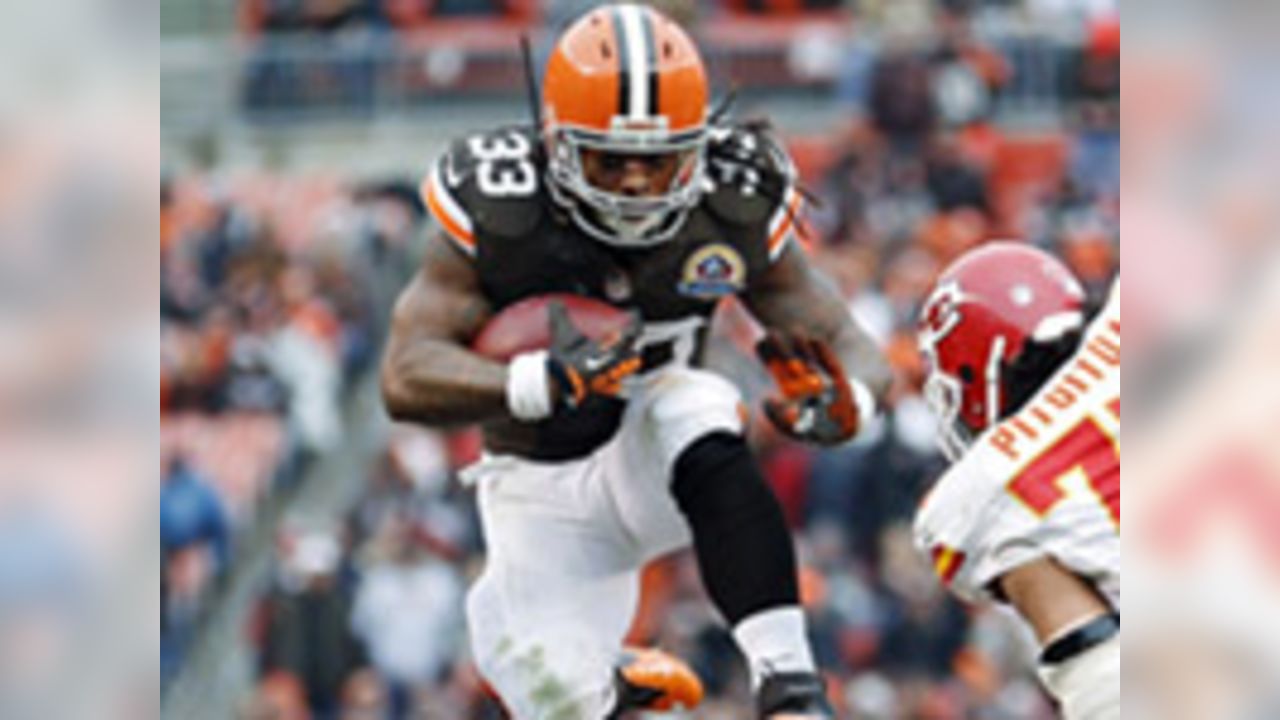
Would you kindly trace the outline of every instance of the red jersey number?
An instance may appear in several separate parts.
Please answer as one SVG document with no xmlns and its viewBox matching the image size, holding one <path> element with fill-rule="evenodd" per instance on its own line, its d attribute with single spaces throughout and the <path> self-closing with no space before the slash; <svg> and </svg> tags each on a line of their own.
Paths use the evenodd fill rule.
<svg viewBox="0 0 1280 720">
<path fill-rule="evenodd" d="M 1046 515 L 1066 496 L 1061 486 L 1063 479 L 1077 471 L 1083 474 L 1095 495 L 1108 512 L 1118 531 L 1120 524 L 1120 449 L 1115 437 L 1111 434 L 1094 418 L 1090 417 L 1081 422 L 1021 470 L 1008 485 L 1009 491 L 1040 517 Z M 1109 404 L 1109 408 L 1119 417 L 1119 402 Z"/>
</svg>

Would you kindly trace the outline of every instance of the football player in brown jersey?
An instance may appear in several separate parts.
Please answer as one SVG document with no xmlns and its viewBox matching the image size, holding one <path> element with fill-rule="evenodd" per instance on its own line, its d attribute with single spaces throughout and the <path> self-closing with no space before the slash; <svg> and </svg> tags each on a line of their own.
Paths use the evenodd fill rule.
<svg viewBox="0 0 1280 720">
<path fill-rule="evenodd" d="M 704 63 L 686 32 L 652 8 L 619 3 L 592 10 L 569 27 L 556 43 L 542 81 L 540 127 L 509 127 L 460 139 L 430 169 L 422 194 L 441 230 L 398 303 L 382 369 L 385 404 L 394 419 L 431 425 L 483 424 L 486 454 L 463 474 L 477 488 L 487 552 L 485 569 L 469 593 L 467 612 L 476 663 L 516 718 L 602 718 L 636 707 L 654 707 L 665 687 L 639 687 L 628 667 L 621 644 L 636 607 L 639 569 L 652 558 L 692 544 L 706 590 L 747 658 L 761 718 L 823 718 L 832 716 L 805 636 L 793 547 L 781 512 L 746 444 L 741 397 L 732 383 L 700 366 L 707 322 L 720 299 L 736 295 L 768 331 L 757 352 L 779 385 L 777 395 L 765 401 L 766 414 L 782 433 L 825 446 L 849 441 L 874 417 L 891 375 L 878 349 L 854 323 L 841 296 L 813 267 L 795 237 L 802 202 L 787 153 L 760 129 L 711 123 Z M 580 338 L 560 312 L 550 347 L 498 362 L 471 351 L 470 342 L 493 314 L 518 301 L 553 292 L 594 297 L 635 312 L 636 324 L 611 343 Z"/>
</svg>

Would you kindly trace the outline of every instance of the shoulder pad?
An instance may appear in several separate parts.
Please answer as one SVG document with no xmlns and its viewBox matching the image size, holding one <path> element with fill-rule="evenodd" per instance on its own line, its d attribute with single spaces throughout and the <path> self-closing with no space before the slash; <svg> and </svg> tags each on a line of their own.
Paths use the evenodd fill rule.
<svg viewBox="0 0 1280 720">
<path fill-rule="evenodd" d="M 485 237 L 510 238 L 520 237 L 533 231 L 541 220 L 546 198 L 543 192 L 540 153 L 535 135 L 528 128 L 508 127 L 465 137 L 454 142 L 449 149 L 434 165 L 423 185 L 422 192 L 428 209 L 450 238 L 468 254 L 475 254 L 478 245 Z"/>
<path fill-rule="evenodd" d="M 713 128 L 707 148 L 708 172 L 714 188 L 707 196 L 707 207 L 723 221 L 762 233 L 772 259 L 777 256 L 793 233 L 795 220 L 802 207 L 801 197 L 795 188 L 795 170 L 785 150 L 769 135 L 763 132 L 738 126 Z"/>
<path fill-rule="evenodd" d="M 989 550 L 983 533 L 990 516 L 984 511 L 992 502 L 991 483 L 985 479 L 980 463 L 971 455 L 952 466 L 929 492 L 921 504 L 913 524 L 913 534 L 917 549 L 928 557 L 939 580 L 962 599 L 973 602 L 985 599 L 985 583 L 979 568 L 987 564 L 986 557 Z"/>
</svg>

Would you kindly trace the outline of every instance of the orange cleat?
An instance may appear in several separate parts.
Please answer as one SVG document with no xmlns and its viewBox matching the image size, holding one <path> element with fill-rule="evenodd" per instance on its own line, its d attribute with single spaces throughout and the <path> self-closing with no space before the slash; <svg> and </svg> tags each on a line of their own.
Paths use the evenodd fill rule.
<svg viewBox="0 0 1280 720">
<path fill-rule="evenodd" d="M 699 705 L 704 695 L 704 688 L 697 674 L 681 659 L 657 649 L 629 647 L 624 649 L 616 671 L 616 680 L 618 688 L 618 705 L 612 717 L 619 717 L 622 712 L 636 709 L 665 711 L 693 709 Z"/>
</svg>

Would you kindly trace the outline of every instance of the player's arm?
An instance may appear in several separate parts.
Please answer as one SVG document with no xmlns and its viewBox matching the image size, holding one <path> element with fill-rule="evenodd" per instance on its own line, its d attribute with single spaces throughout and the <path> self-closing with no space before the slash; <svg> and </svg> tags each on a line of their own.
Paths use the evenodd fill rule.
<svg viewBox="0 0 1280 720">
<path fill-rule="evenodd" d="M 478 275 L 468 259 L 443 237 L 434 236 L 429 240 L 421 269 L 396 300 L 391 329 L 382 364 L 381 383 L 384 403 L 392 419 L 432 425 L 467 424 L 507 414 L 507 366 L 483 357 L 469 350 L 469 344 L 490 315 L 490 306 L 480 291 Z"/>
<path fill-rule="evenodd" d="M 850 375 L 865 383 L 879 401 L 887 394 L 892 378 L 891 371 L 883 354 L 872 339 L 858 326 L 833 282 L 810 264 L 806 253 L 793 242 L 750 289 L 745 299 L 753 315 L 767 328 L 790 334 L 800 332 L 828 343 Z"/>
<path fill-rule="evenodd" d="M 1089 583 L 1049 558 L 1042 558 L 1005 573 L 998 582 L 1000 592 L 1031 625 L 1043 648 L 1039 665 L 1039 673 L 1046 686 L 1058 701 L 1063 716 L 1069 720 L 1116 720 L 1120 718 L 1121 694 L 1120 689 L 1121 661 L 1117 615 Z"/>
<path fill-rule="evenodd" d="M 811 265 L 805 253 L 792 243 L 751 287 L 744 298 L 753 315 L 771 332 L 757 349 L 762 360 L 778 381 L 784 395 L 783 402 L 766 403 L 766 411 L 780 428 L 794 436 L 828 445 L 852 437 L 883 402 L 891 382 L 891 370 L 877 345 L 856 323 L 833 283 Z"/>
<path fill-rule="evenodd" d="M 470 351 L 470 344 L 492 312 L 481 291 L 478 276 L 469 261 L 447 240 L 438 236 L 429 243 L 421 270 L 397 301 L 382 370 L 382 392 L 389 415 L 397 420 L 433 425 L 464 424 L 505 416 L 528 422 L 546 419 L 561 409 L 574 409 L 592 395 L 618 396 L 623 379 L 639 370 L 640 360 L 636 347 L 642 326 L 638 314 L 614 337 L 598 341 L 585 336 L 573 325 L 563 305 L 552 303 L 548 308 L 550 347 L 519 354 L 504 365 Z"/>
<path fill-rule="evenodd" d="M 1032 627 L 1042 645 L 1048 645 L 1065 633 L 1092 620 L 1110 614 L 1111 608 L 1088 582 L 1049 558 L 1042 558 L 1005 573 L 998 582 L 1001 593 Z"/>
</svg>

